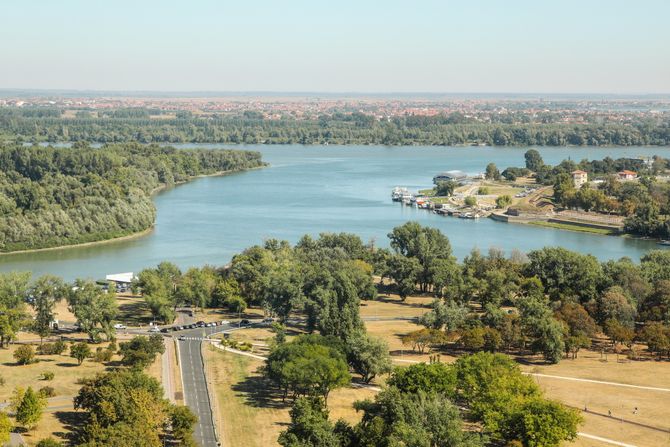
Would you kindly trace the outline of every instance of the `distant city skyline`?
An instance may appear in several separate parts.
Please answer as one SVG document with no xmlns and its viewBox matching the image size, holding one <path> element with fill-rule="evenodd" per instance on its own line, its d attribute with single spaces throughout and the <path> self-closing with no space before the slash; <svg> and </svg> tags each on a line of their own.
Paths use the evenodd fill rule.
<svg viewBox="0 0 670 447">
<path fill-rule="evenodd" d="M 594 0 L 588 2 L 573 0 L 540 2 L 527 0 L 425 1 L 416 2 L 343 0 L 336 2 L 250 0 L 246 2 L 204 0 L 185 2 L 151 0 L 103 2 L 34 0 L 3 3 L 0 54 L 0 89 L 127 92 L 275 94 L 420 94 L 649 95 L 670 93 L 670 58 L 668 54 L 670 1 L 644 0 L 638 2 Z"/>
</svg>

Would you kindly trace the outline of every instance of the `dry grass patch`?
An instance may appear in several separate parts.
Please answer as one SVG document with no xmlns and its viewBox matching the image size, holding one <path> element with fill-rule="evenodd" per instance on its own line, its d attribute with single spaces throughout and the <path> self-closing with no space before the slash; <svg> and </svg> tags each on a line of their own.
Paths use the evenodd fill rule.
<svg viewBox="0 0 670 447">
<path fill-rule="evenodd" d="M 361 317 L 382 317 L 386 318 L 393 317 L 406 317 L 411 318 L 421 316 L 430 310 L 430 306 L 434 299 L 433 297 L 421 296 L 410 296 L 404 302 L 395 294 L 380 294 L 377 300 L 369 301 L 361 301 L 360 310 Z"/>
<path fill-rule="evenodd" d="M 255 359 L 207 347 L 204 351 L 205 358 L 217 401 L 218 427 L 222 437 L 222 444 L 230 447 L 245 446 L 276 446 L 279 433 L 285 429 L 290 421 L 289 411 L 291 402 L 282 402 L 268 386 L 256 370 L 264 363 Z M 374 396 L 374 391 L 362 389 L 347 388 L 333 391 L 329 397 L 330 416 L 333 421 L 342 418 L 354 424 L 362 417 L 352 407 L 354 401 Z"/>
</svg>

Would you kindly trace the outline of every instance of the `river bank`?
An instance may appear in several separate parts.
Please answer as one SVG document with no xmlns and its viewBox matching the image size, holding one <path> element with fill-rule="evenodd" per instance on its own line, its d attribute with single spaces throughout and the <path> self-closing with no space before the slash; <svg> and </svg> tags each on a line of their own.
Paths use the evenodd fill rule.
<svg viewBox="0 0 670 447">
<path fill-rule="evenodd" d="M 36 253 L 53 251 L 91 247 L 106 244 L 125 242 L 144 237 L 152 233 L 155 227 L 155 219 L 151 226 L 143 230 L 122 235 L 117 237 L 107 238 L 86 242 L 31 249 L 0 252 L 0 257 L 24 254 Z M 178 186 L 186 184 L 201 178 L 214 177 L 220 177 L 237 173 L 254 170 L 261 169 L 268 165 L 245 169 L 220 171 L 210 174 L 203 174 L 191 177 L 187 180 L 176 182 L 172 184 L 161 184 L 150 191 L 149 196 L 152 198 L 158 194 Z"/>
</svg>

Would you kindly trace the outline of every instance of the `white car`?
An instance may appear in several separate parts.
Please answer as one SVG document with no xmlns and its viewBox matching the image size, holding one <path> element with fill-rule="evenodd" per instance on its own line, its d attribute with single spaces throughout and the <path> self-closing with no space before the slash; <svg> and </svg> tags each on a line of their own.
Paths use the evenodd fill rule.
<svg viewBox="0 0 670 447">
<path fill-rule="evenodd" d="M 118 323 L 114 325 L 114 329 L 126 329 L 126 326 L 122 324 Z"/>
<path fill-rule="evenodd" d="M 230 321 L 226 320 L 222 320 L 220 324 L 223 325 L 229 325 L 230 323 Z"/>
<path fill-rule="evenodd" d="M 156 326 L 154 326 L 150 328 L 148 332 L 152 333 L 156 333 L 160 332 L 160 328 Z"/>
</svg>

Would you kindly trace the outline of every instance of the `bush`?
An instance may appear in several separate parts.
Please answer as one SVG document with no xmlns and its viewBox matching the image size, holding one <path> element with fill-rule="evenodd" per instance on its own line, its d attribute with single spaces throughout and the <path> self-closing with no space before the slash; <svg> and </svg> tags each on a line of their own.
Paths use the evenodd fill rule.
<svg viewBox="0 0 670 447">
<path fill-rule="evenodd" d="M 108 362 L 112 359 L 113 353 L 113 351 L 108 348 L 97 347 L 93 359 L 95 362 L 102 363 Z"/>
<path fill-rule="evenodd" d="M 490 193 L 490 188 L 486 187 L 479 187 L 478 190 L 477 194 L 480 195 L 489 195 Z"/>
<path fill-rule="evenodd" d="M 468 206 L 475 206 L 477 205 L 477 201 L 476 197 L 472 196 L 467 196 L 464 201 L 465 205 Z"/>
<path fill-rule="evenodd" d="M 3 376 L 0 376 L 0 386 L 4 386 L 6 383 L 6 382 Z"/>
<path fill-rule="evenodd" d="M 237 349 L 238 349 L 241 351 L 246 351 L 244 352 L 251 351 L 252 347 L 251 343 L 245 342 L 241 342 L 243 343 L 240 343 Z"/>
<path fill-rule="evenodd" d="M 19 365 L 26 365 L 35 362 L 35 351 L 33 347 L 29 345 L 21 345 L 14 351 L 13 356 Z"/>
<path fill-rule="evenodd" d="M 42 343 L 38 348 L 38 353 L 41 355 L 52 355 L 54 352 L 54 344 L 50 343 Z"/>
<path fill-rule="evenodd" d="M 496 204 L 497 208 L 504 208 L 512 204 L 512 199 L 510 195 L 500 195 L 496 200 Z"/>
<path fill-rule="evenodd" d="M 60 355 L 64 354 L 67 349 L 67 344 L 62 340 L 57 340 L 53 345 L 53 354 Z"/>
<path fill-rule="evenodd" d="M 36 445 L 36 447 L 63 447 L 63 445 L 61 442 L 57 441 L 51 437 L 40 440 Z"/>
<path fill-rule="evenodd" d="M 53 380 L 55 376 L 55 373 L 51 371 L 46 371 L 42 373 L 41 378 L 42 380 L 49 381 Z"/>
<path fill-rule="evenodd" d="M 54 388 L 50 386 L 46 386 L 41 388 L 40 388 L 38 392 L 42 397 L 46 398 L 55 397 L 56 393 Z"/>
</svg>

